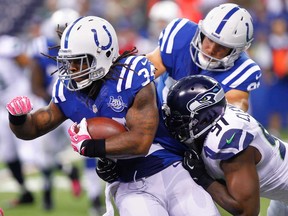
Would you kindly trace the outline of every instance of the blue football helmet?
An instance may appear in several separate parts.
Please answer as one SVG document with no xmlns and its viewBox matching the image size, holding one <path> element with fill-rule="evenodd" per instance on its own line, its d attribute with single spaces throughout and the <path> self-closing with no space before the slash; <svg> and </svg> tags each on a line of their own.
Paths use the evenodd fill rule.
<svg viewBox="0 0 288 216">
<path fill-rule="evenodd" d="M 176 82 L 170 89 L 167 96 L 167 103 L 163 105 L 165 123 L 173 137 L 179 140 L 179 141 L 188 145 L 192 143 L 197 138 L 205 136 L 221 117 L 224 113 L 227 104 L 223 88 L 221 86 L 215 79 L 202 75 L 194 75 L 185 77 Z"/>
</svg>

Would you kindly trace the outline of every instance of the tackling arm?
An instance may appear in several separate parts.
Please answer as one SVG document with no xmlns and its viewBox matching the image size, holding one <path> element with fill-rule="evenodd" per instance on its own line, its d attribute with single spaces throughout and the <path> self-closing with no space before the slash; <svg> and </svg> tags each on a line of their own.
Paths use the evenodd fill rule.
<svg viewBox="0 0 288 216">
<path fill-rule="evenodd" d="M 252 147 L 248 147 L 248 148 L 233 158 L 227 161 L 222 161 L 221 166 L 225 176 L 226 182 L 226 187 L 222 185 L 212 185 L 207 190 L 218 204 L 227 210 L 235 215 L 250 216 L 258 216 L 260 209 L 260 196 L 259 181 L 257 172 L 256 168 L 255 149 Z"/>
<path fill-rule="evenodd" d="M 195 154 L 185 152 L 183 164 L 184 168 L 188 170 L 191 176 L 197 184 L 201 185 L 212 197 L 215 202 L 230 213 L 234 215 L 248 216 L 257 216 L 259 212 L 260 201 L 259 198 L 259 182 L 255 164 L 257 160 L 254 156 L 255 151 L 252 146 L 228 161 L 222 161 L 221 167 L 225 175 L 226 183 L 225 185 L 211 178 L 206 172 L 202 159 Z"/>
</svg>

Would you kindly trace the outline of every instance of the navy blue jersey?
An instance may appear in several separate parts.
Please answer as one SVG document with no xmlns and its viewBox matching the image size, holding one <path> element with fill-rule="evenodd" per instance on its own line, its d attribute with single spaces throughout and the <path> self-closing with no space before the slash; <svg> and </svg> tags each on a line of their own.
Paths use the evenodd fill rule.
<svg viewBox="0 0 288 216">
<path fill-rule="evenodd" d="M 53 102 L 58 106 L 65 116 L 75 122 L 80 122 L 82 118 L 100 117 L 106 117 L 111 118 L 125 125 L 125 117 L 129 109 L 132 105 L 136 94 L 145 86 L 154 81 L 154 67 L 144 56 L 131 56 L 125 59 L 122 59 L 120 63 L 130 64 L 130 69 L 118 65 L 115 70 L 120 71 L 118 79 L 109 79 L 104 82 L 98 95 L 95 100 L 87 99 L 87 96 L 79 91 L 73 92 L 66 89 L 60 80 L 56 81 L 53 90 Z M 182 160 L 182 157 L 166 149 L 164 144 L 154 142 L 151 147 L 149 153 L 144 157 L 116 160 L 121 171 L 121 181 L 129 182 L 135 179 L 152 175 L 164 169 L 173 163 L 173 162 Z"/>
</svg>

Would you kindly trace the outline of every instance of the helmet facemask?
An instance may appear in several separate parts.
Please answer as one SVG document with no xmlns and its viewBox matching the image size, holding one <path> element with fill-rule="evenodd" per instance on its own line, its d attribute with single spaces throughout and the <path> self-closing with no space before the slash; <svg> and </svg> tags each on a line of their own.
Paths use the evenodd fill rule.
<svg viewBox="0 0 288 216">
<path fill-rule="evenodd" d="M 223 115 L 226 107 L 226 100 L 223 89 L 219 83 L 210 77 L 199 75 L 185 77 L 175 83 L 170 89 L 167 96 L 167 104 L 163 105 L 164 116 L 165 123 L 172 136 L 189 147 L 193 146 L 194 140 L 204 138 L 210 130 Z"/>
<path fill-rule="evenodd" d="M 182 115 L 178 112 L 173 112 L 171 115 L 170 110 L 170 108 L 166 105 L 168 104 L 164 104 L 162 108 L 162 109 L 165 114 L 164 113 L 165 119 L 164 117 L 165 123 L 165 124 L 169 130 L 170 133 L 173 137 L 181 142 L 184 142 L 190 138 L 190 134 L 189 130 L 190 126 L 189 127 L 190 120 L 190 116 L 186 115 Z M 172 130 L 170 129 L 173 128 Z"/>
<path fill-rule="evenodd" d="M 190 52 L 192 59 L 197 66 L 204 70 L 223 71 L 229 70 L 230 68 L 234 66 L 234 62 L 238 59 L 242 51 L 246 50 L 250 46 L 243 48 L 231 48 L 231 50 L 228 55 L 221 59 L 216 58 L 209 55 L 202 51 L 202 42 L 205 36 L 200 30 L 199 27 L 197 31 L 197 32 L 193 38 L 190 45 Z"/>
<path fill-rule="evenodd" d="M 85 55 L 69 56 L 58 56 L 57 59 L 57 65 L 59 73 L 59 78 L 68 90 L 73 91 L 77 91 L 85 88 L 91 85 L 93 81 L 95 81 L 103 78 L 106 74 L 104 68 L 97 68 L 97 60 L 90 55 L 84 54 Z M 77 72 L 72 71 L 70 70 L 72 62 L 78 65 L 79 69 Z M 81 81 L 77 81 L 77 79 L 81 79 Z"/>
</svg>

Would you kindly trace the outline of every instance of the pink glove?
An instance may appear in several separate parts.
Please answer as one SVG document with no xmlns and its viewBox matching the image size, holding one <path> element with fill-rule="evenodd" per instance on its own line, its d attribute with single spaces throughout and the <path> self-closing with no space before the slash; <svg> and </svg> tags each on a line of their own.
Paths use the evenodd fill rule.
<svg viewBox="0 0 288 216">
<path fill-rule="evenodd" d="M 19 116 L 28 114 L 33 108 L 32 104 L 31 103 L 29 98 L 25 96 L 19 96 L 13 99 L 8 103 L 7 102 L 6 108 L 11 115 L 15 116 Z"/>
<path fill-rule="evenodd" d="M 81 155 L 84 155 L 85 149 L 85 145 L 83 148 L 82 145 L 85 140 L 87 140 L 91 139 L 91 137 L 87 129 L 87 123 L 86 118 L 83 118 L 78 126 L 76 122 L 72 124 L 70 128 L 68 130 L 69 136 L 70 134 L 71 145 L 73 149 Z"/>
</svg>

